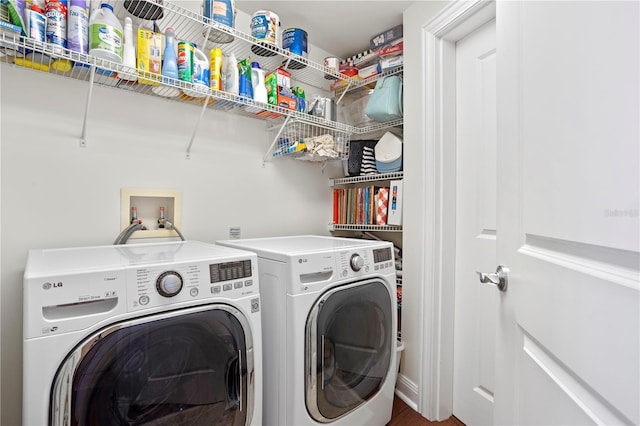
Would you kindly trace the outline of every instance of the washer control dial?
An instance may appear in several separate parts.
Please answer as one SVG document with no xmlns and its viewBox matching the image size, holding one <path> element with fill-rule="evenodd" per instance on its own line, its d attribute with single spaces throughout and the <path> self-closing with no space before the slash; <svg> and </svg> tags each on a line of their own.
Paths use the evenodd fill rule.
<svg viewBox="0 0 640 426">
<path fill-rule="evenodd" d="M 156 288 L 159 294 L 165 297 L 172 297 L 178 294 L 181 290 L 183 286 L 183 280 L 181 276 L 178 272 L 174 271 L 165 271 L 157 278 L 156 283 Z"/>
<path fill-rule="evenodd" d="M 350 265 L 353 271 L 357 272 L 361 270 L 364 265 L 364 260 L 358 253 L 352 255 L 350 261 Z"/>
</svg>

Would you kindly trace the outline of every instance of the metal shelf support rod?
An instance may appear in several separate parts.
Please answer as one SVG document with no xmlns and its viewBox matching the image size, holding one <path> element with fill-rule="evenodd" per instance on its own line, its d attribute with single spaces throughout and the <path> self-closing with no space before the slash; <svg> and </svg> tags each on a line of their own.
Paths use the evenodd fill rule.
<svg viewBox="0 0 640 426">
<path fill-rule="evenodd" d="M 349 79 L 347 85 L 347 87 L 342 91 L 340 96 L 336 102 L 336 104 L 340 104 L 341 101 L 345 95 L 349 90 L 350 86 L 351 87 L 353 80 L 351 79 Z"/>
<path fill-rule="evenodd" d="M 91 64 L 90 68 L 90 72 L 89 89 L 86 102 L 82 128 L 80 140 L 80 147 L 86 147 L 86 137 L 88 116 L 91 103 L 94 84 L 96 68 L 96 66 Z"/>
<path fill-rule="evenodd" d="M 207 94 L 202 107 L 201 110 L 199 117 L 196 123 L 195 124 L 191 138 L 186 151 L 186 160 L 190 159 L 190 152 L 196 135 L 200 124 L 204 114 L 207 108 L 210 97 L 210 94 Z"/>
<path fill-rule="evenodd" d="M 211 26 L 207 25 L 206 28 L 206 32 L 204 35 L 203 49 L 206 48 L 207 44 L 209 40 L 209 36 L 211 31 Z"/>
</svg>

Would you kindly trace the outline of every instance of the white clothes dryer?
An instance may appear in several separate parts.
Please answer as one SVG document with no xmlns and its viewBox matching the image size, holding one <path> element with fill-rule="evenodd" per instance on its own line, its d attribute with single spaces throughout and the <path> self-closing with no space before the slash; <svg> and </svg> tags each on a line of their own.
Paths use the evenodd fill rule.
<svg viewBox="0 0 640 426">
<path fill-rule="evenodd" d="M 322 423 L 334 426 L 355 425 L 385 425 L 391 418 L 396 377 L 396 350 L 397 308 L 394 251 L 391 243 L 356 239 L 315 236 L 293 236 L 289 237 L 217 241 L 222 245 L 255 252 L 258 256 L 262 300 L 264 385 L 263 416 L 266 425 L 317 425 Z"/>
<path fill-rule="evenodd" d="M 261 308 L 256 254 L 194 241 L 177 242 L 39 250 L 30 250 L 24 276 L 23 425 L 121 425 L 136 424 L 175 425 L 179 424 L 262 425 L 262 373 Z"/>
</svg>

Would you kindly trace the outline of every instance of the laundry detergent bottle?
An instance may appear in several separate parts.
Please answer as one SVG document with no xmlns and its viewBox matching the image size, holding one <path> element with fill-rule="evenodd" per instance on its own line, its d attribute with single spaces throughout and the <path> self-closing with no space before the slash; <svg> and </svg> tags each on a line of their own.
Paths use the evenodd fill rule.
<svg viewBox="0 0 640 426">
<path fill-rule="evenodd" d="M 258 62 L 252 62 L 252 70 L 251 68 L 252 79 L 251 79 L 253 91 L 253 97 L 254 101 L 259 102 L 266 103 L 268 102 L 267 91 L 265 84 L 264 70 L 262 70 Z"/>
</svg>

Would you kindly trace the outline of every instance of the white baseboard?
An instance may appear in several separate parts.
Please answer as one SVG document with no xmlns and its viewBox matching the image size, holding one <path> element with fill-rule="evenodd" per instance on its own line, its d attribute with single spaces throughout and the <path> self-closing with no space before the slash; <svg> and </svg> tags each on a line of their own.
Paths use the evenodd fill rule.
<svg viewBox="0 0 640 426">
<path fill-rule="evenodd" d="M 399 374 L 397 378 L 395 394 L 412 409 L 417 412 L 418 410 L 418 386 L 407 378 L 405 375 Z"/>
</svg>

